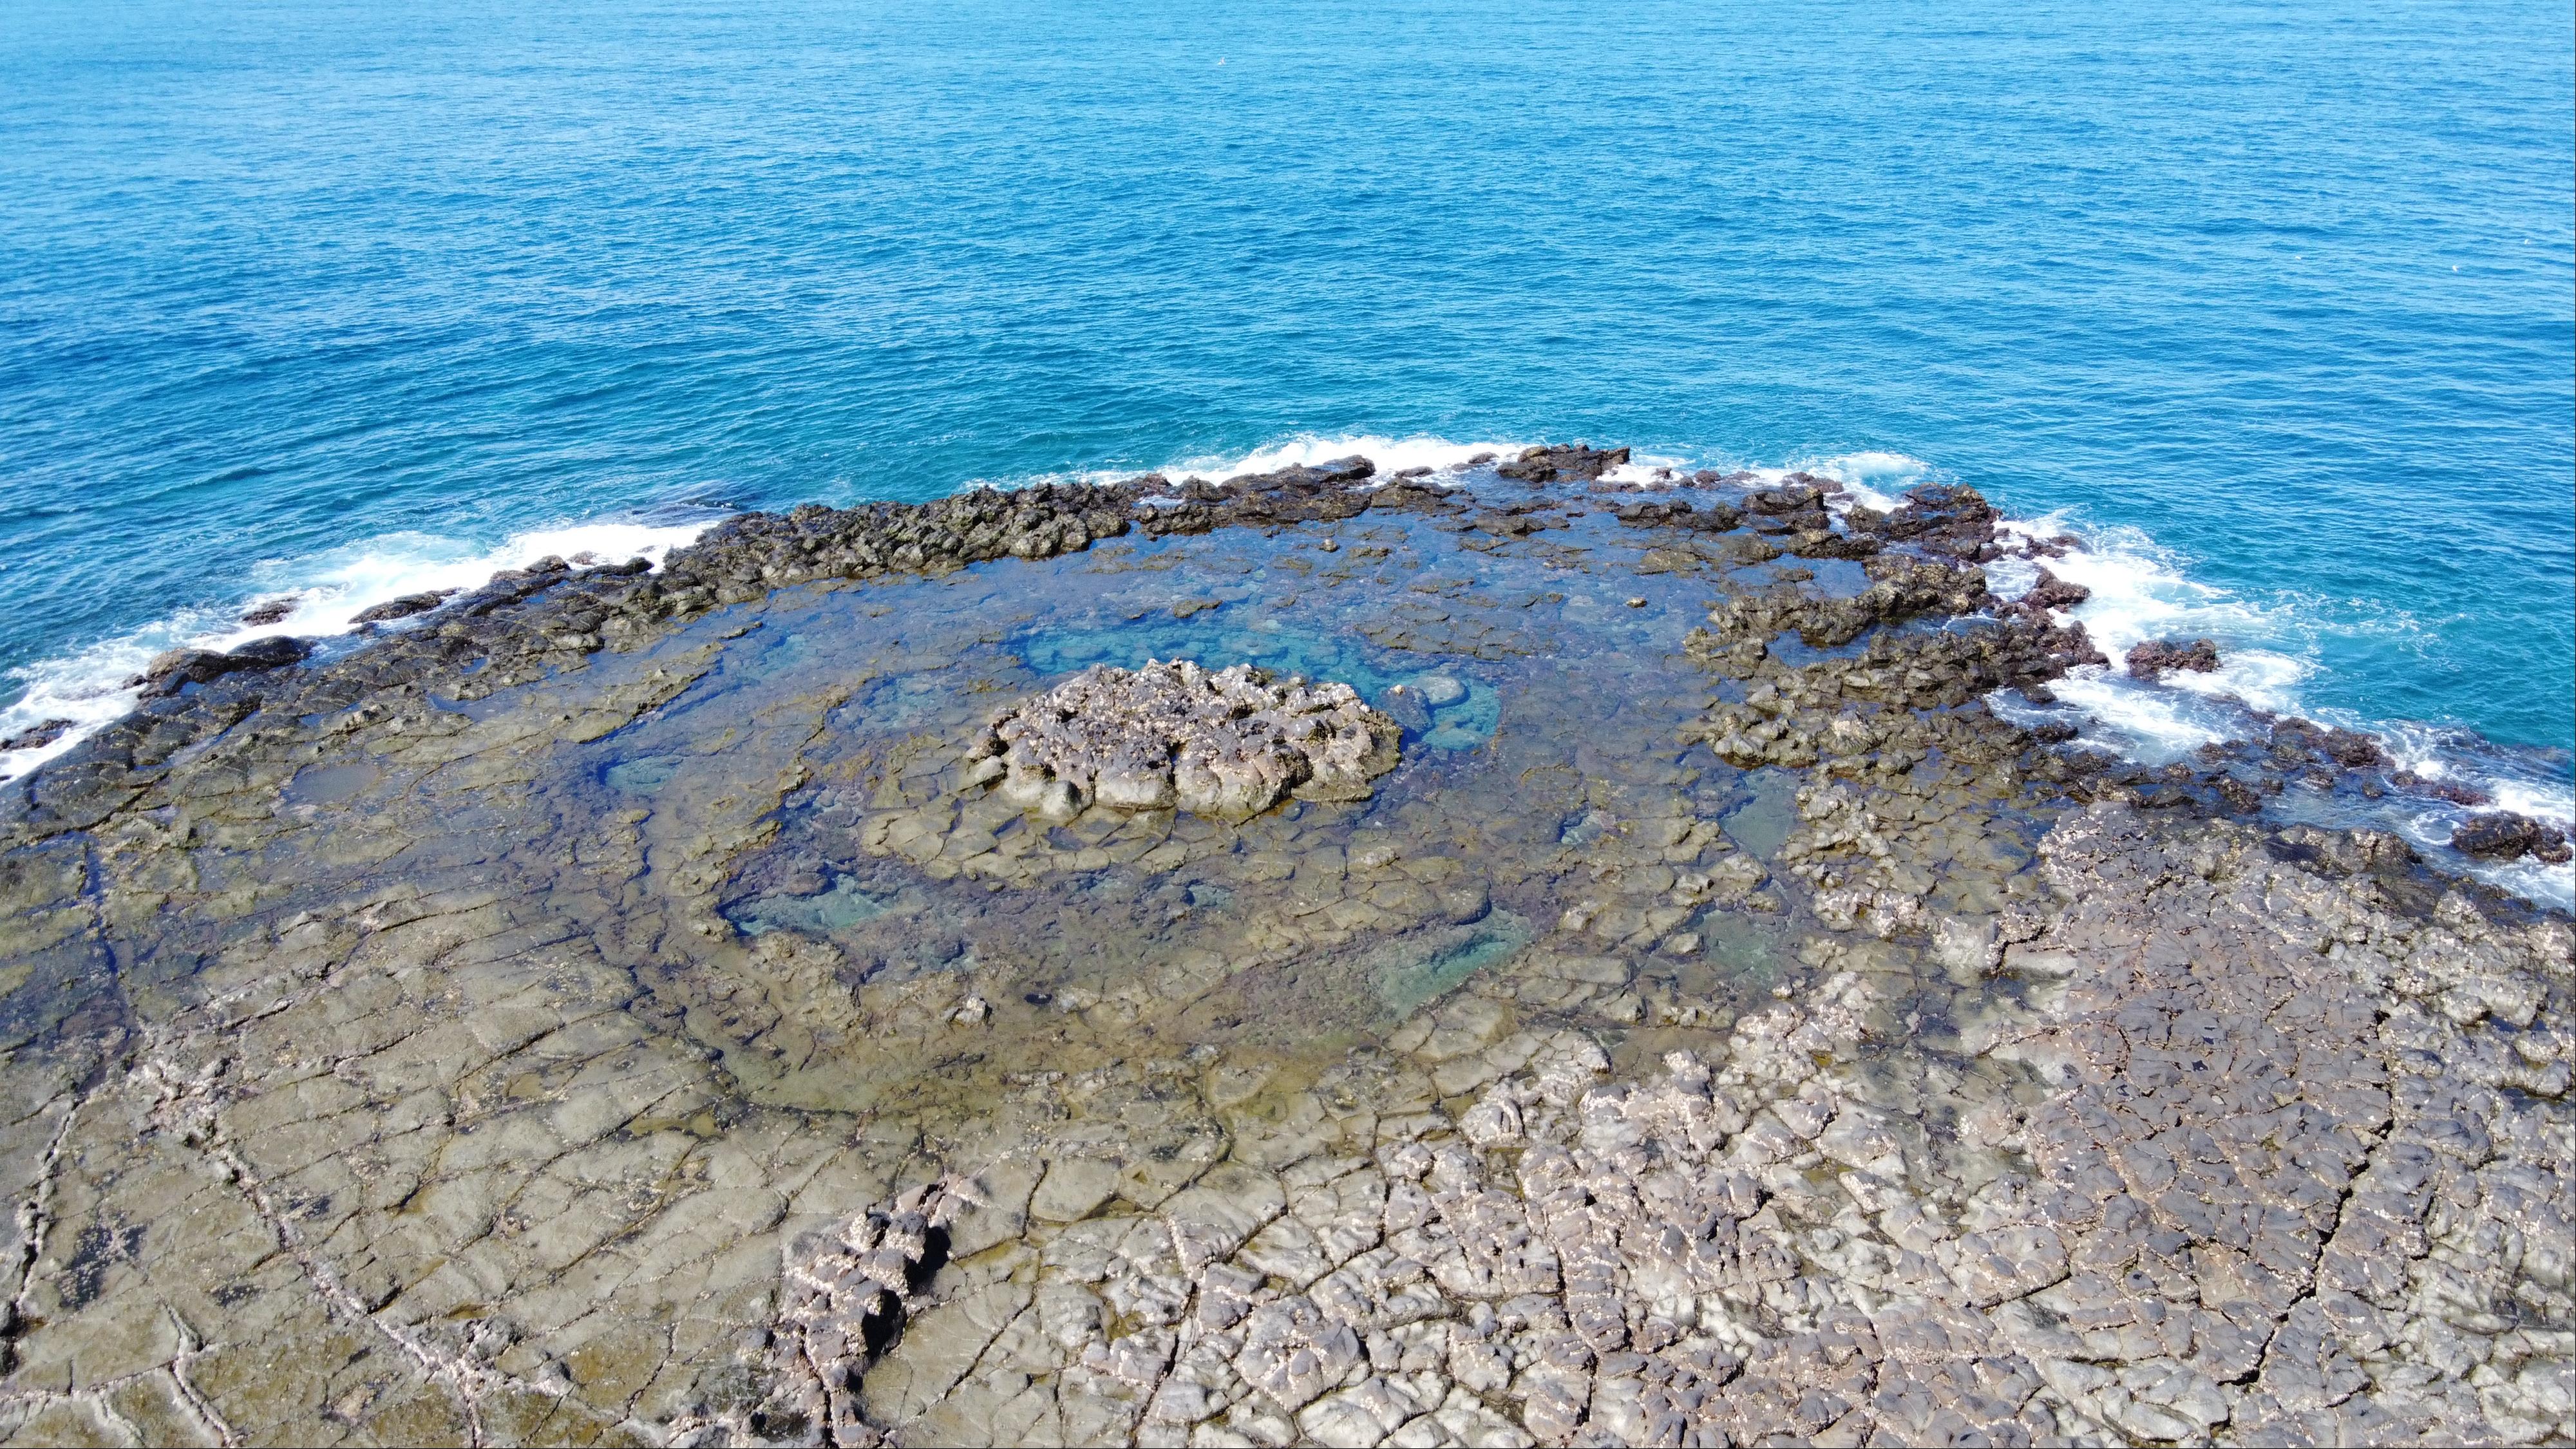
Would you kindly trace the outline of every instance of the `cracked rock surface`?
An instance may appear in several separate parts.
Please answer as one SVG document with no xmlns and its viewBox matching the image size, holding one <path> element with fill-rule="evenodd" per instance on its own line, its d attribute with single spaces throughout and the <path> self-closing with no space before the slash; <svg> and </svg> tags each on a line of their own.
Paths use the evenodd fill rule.
<svg viewBox="0 0 2576 1449">
<path fill-rule="evenodd" d="M 2253 831 L 2186 835 L 2105 802 L 2051 834 L 2040 867 L 2064 905 L 1967 954 L 1967 975 L 2011 982 L 1914 1046 L 1892 1014 L 1912 985 L 1878 958 L 1820 953 L 1833 969 L 1809 994 L 1743 1016 L 1720 1043 L 1626 1074 L 1582 1031 L 1516 1031 L 1457 1005 L 1428 1014 L 1286 1113 L 1315 1125 L 1286 1139 L 1239 1136 L 1234 1154 L 1149 1210 L 1124 1201 L 1064 1223 L 1023 1203 L 1049 1135 L 1037 1129 L 994 1171 L 1010 1235 L 953 1267 L 888 1355 L 851 1365 L 869 1414 L 859 1433 L 907 1442 L 1470 1443 L 1986 1442 L 2491 1443 L 2567 1435 L 2570 1124 L 2535 1094 L 2564 1092 L 2565 1043 L 2519 1052 L 2522 1028 L 2569 984 L 2564 922 L 2498 931 L 2456 905 L 2429 922 L 2393 916 L 2368 881 L 2332 881 L 2270 859 Z M 1446 1098 L 1435 1080 L 1461 1031 L 1499 1038 Z M 1202 1097 L 1218 1079 L 1172 1063 L 1157 1080 L 1165 1096 Z M 1100 1087 L 1051 1083 L 1032 1097 L 1062 1110 Z"/>
<path fill-rule="evenodd" d="M 1366 463 L 744 518 L 663 568 L 541 566 L 420 607 L 361 649 L 179 674 L 136 715 L 11 788 L 0 822 L 0 1177 L 16 1232 L 0 1326 L 0 1441 L 15 1443 L 2542 1443 L 2575 1439 L 2568 922 L 2434 871 L 2392 836 L 2315 824 L 2338 791 L 2407 788 L 2362 741 L 2296 721 L 2166 771 L 2120 766 L 1999 718 L 1985 700 L 2100 664 L 2089 641 L 2039 603 L 1994 604 L 1971 564 L 2007 546 L 1973 492 L 1923 489 L 1886 515 L 1829 507 L 1830 479 L 1613 486 L 1604 451 L 1559 450 L 1543 483 L 1380 481 Z M 1166 687 L 1269 709 L 1357 752 L 1364 789 L 1296 788 L 1251 814 L 1186 809 Z M 1120 808 L 1102 782 L 1127 736 L 1065 728 L 1092 717 L 1148 722 L 1173 768 L 1171 801 Z M 1089 794 L 1035 814 L 997 788 L 1021 745 Z"/>
<path fill-rule="evenodd" d="M 1002 797 L 1053 820 L 1070 821 L 1092 802 L 1121 811 L 1180 809 L 1217 819 L 1240 820 L 1259 813 L 1291 794 L 1310 800 L 1366 800 L 1372 779 L 1395 767 L 1401 732 L 1395 720 L 1368 707 L 1346 683 L 1277 682 L 1247 663 L 1209 672 L 1193 661 L 1150 661 L 1135 671 L 1100 664 L 994 718 L 989 735 L 970 750 L 967 777 L 973 783 L 993 782 Z"/>
</svg>

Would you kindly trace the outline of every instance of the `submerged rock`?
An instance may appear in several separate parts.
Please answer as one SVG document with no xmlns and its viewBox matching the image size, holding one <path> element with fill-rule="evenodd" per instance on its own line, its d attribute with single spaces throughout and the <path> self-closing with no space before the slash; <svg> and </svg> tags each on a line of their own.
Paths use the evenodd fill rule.
<svg viewBox="0 0 2576 1449">
<path fill-rule="evenodd" d="M 1212 672 L 1190 661 L 1150 661 L 1138 671 L 1100 665 L 999 715 L 970 753 L 966 777 L 973 784 L 995 783 L 1002 796 L 1049 819 L 1068 820 L 1090 803 L 1128 811 L 1178 809 L 1232 821 L 1258 814 L 1292 793 L 1306 800 L 1358 800 L 1371 794 L 1371 781 L 1397 764 L 1401 728 L 1393 718 L 1370 708 L 1344 683 L 1273 683 L 1265 672 L 1244 664 Z"/>
</svg>

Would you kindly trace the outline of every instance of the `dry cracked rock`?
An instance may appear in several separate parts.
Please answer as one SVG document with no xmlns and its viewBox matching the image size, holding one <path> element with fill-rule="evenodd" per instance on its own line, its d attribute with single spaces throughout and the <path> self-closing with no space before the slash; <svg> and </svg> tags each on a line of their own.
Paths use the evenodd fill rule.
<svg viewBox="0 0 2576 1449">
<path fill-rule="evenodd" d="M 1290 795 L 1313 800 L 1365 800 L 1373 780 L 1397 764 L 1401 729 L 1392 718 L 1370 708 L 1344 683 L 1273 682 L 1266 673 L 1246 664 L 1211 672 L 1190 661 L 1150 661 L 1137 671 L 1099 665 L 997 716 L 984 738 L 970 748 L 967 779 L 977 785 L 996 782 L 1003 797 L 1050 820 L 1069 820 L 1090 804 L 1131 811 L 1179 809 L 1227 821 L 1250 818 Z"/>
</svg>

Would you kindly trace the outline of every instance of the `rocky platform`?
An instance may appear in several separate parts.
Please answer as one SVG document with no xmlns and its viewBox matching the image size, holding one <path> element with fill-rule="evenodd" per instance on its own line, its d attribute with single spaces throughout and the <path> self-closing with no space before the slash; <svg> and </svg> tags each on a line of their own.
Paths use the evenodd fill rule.
<svg viewBox="0 0 2576 1449">
<path fill-rule="evenodd" d="M 1216 819 L 1240 821 L 1268 809 L 1292 793 L 1306 800 L 1365 800 L 1372 779 L 1395 767 L 1402 731 L 1394 719 L 1369 708 L 1346 683 L 1277 682 L 1247 663 L 1210 671 L 1193 661 L 1149 661 L 1136 671 L 1099 665 L 996 716 L 988 734 L 969 749 L 966 775 L 970 784 L 992 783 L 1000 796 L 1057 823 L 1068 823 L 1090 804 L 1128 811 L 1179 809 Z"/>
<path fill-rule="evenodd" d="M 18 783 L 0 831 L 0 1170 L 17 1208 L 0 1430 L 10 1442 L 1267 1443 L 2561 1442 L 2576 1436 L 2568 923 L 2431 869 L 2393 837 L 2285 822 L 2346 794 L 2411 790 L 2362 739 L 2289 719 L 2186 766 L 2131 768 L 1998 718 L 1984 700 L 2105 664 L 2050 593 L 1999 604 L 1975 566 L 2015 546 L 1973 492 L 1927 488 L 1885 515 L 1844 505 L 1821 478 L 1614 487 L 1615 450 L 1547 449 L 1441 487 L 1348 464 L 1221 482 L 1164 479 L 739 519 L 660 569 L 541 567 L 387 620 L 359 648 L 180 663 L 138 714 Z M 1173 797 L 1104 788 L 1127 734 L 995 727 L 1071 680 L 1116 699 L 1173 657 L 1252 662 L 1229 684 L 1374 752 L 1364 783 L 1203 815 L 1185 806 L 1169 712 L 1119 710 L 1170 753 Z M 1000 789 L 1025 741 L 1027 774 L 1089 790 L 1034 813 Z M 1286 678 L 1345 681 L 1353 696 L 1289 707 Z"/>
</svg>

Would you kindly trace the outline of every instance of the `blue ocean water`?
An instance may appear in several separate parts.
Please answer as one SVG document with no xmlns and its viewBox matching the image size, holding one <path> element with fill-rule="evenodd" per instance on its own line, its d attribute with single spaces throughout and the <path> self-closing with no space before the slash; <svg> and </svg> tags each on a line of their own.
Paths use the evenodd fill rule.
<svg viewBox="0 0 2576 1449">
<path fill-rule="evenodd" d="M 1365 5 L 912 3 L 132 3 L 14 0 L 0 35 L 0 724 L 122 707 L 111 687 L 154 647 L 226 629 L 247 602 L 290 594 L 317 628 L 366 598 L 553 549 L 632 550 L 728 508 L 937 494 L 967 484 L 1294 452 L 1588 438 L 1683 462 L 1831 465 L 1858 480 L 1959 479 L 2023 516 L 2059 515 L 2117 563 L 2106 600 L 2137 626 L 2219 634 L 2256 701 L 2393 730 L 2474 729 L 2563 778 L 2576 720 L 2576 24 L 2563 0 L 2477 5 Z"/>
</svg>

